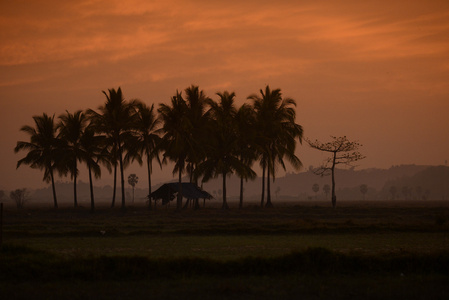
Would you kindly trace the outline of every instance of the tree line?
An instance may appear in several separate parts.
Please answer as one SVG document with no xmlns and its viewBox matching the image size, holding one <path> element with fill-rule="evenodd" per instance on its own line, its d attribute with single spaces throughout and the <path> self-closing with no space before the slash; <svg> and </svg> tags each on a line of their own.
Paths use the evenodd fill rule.
<svg viewBox="0 0 449 300">
<path fill-rule="evenodd" d="M 124 169 L 133 161 L 146 166 L 148 174 L 148 195 L 151 195 L 151 177 L 154 162 L 161 167 L 169 161 L 174 162 L 173 175 L 177 174 L 180 191 L 177 198 L 177 209 L 182 208 L 182 175 L 187 174 L 191 183 L 205 182 L 213 178 L 222 177 L 223 208 L 228 209 L 226 197 L 226 178 L 233 173 L 240 177 L 240 195 L 239 208 L 243 203 L 243 181 L 256 178 L 253 166 L 257 163 L 262 169 L 261 206 L 272 207 L 270 181 L 274 180 L 279 166 L 285 169 L 287 161 L 297 170 L 302 166 L 301 161 L 295 154 L 297 143 L 302 143 L 303 129 L 296 121 L 296 101 L 283 96 L 280 89 L 271 90 L 269 86 L 247 97 L 248 102 L 238 107 L 235 103 L 236 93 L 226 91 L 216 93 L 217 100 L 210 98 L 197 86 L 191 85 L 182 92 L 176 91 L 168 104 L 160 103 L 157 108 L 153 104 L 149 105 L 140 100 L 125 100 L 121 88 L 102 91 L 106 98 L 105 102 L 95 110 L 89 109 L 72 112 L 67 111 L 58 117 L 44 113 L 33 117 L 33 126 L 26 125 L 19 129 L 29 135 L 29 141 L 18 141 L 14 152 L 27 151 L 26 156 L 17 161 L 17 168 L 23 164 L 44 171 L 43 181 L 51 182 L 54 206 L 58 207 L 54 176 L 71 176 L 74 186 L 73 190 L 74 206 L 77 207 L 77 179 L 81 162 L 87 166 L 90 187 L 91 209 L 95 208 L 92 177 L 101 178 L 102 168 L 113 174 L 113 191 L 111 207 L 115 207 L 117 179 L 120 175 L 121 191 L 121 207 L 126 208 Z M 153 200 L 149 197 L 149 208 Z"/>
</svg>

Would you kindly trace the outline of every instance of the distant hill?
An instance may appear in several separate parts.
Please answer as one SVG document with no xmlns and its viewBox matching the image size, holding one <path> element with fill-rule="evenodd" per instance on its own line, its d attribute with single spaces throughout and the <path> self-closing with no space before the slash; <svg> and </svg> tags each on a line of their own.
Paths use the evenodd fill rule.
<svg viewBox="0 0 449 300">
<path fill-rule="evenodd" d="M 365 184 L 368 186 L 367 200 L 384 199 L 389 195 L 385 193 L 386 185 L 397 184 L 399 188 L 403 185 L 418 186 L 420 181 L 423 188 L 425 187 L 433 191 L 431 194 L 437 199 L 442 199 L 445 194 L 447 199 L 449 192 L 444 193 L 444 186 L 448 187 L 449 183 L 449 176 L 444 179 L 445 174 L 449 171 L 449 167 L 442 166 L 404 165 L 400 165 L 385 169 L 375 169 L 377 168 L 359 170 L 351 169 L 337 169 L 335 175 L 337 194 L 338 199 L 355 200 L 361 200 L 363 197 L 360 191 L 360 185 Z M 272 197 L 276 198 L 305 200 L 318 198 L 325 199 L 323 191 L 323 186 L 327 184 L 331 185 L 331 176 L 320 177 L 309 171 L 297 173 L 288 173 L 283 177 L 277 178 L 271 184 Z M 261 193 L 261 178 L 257 178 L 256 180 L 245 183 L 245 198 L 258 199 Z M 238 197 L 240 182 L 238 178 L 233 176 L 228 179 L 227 190 L 229 197 Z M 204 188 L 211 193 L 221 190 L 221 179 L 219 178 L 204 184 Z M 316 196 L 312 190 L 312 187 L 315 183 L 319 185 L 320 189 Z M 423 182 L 433 182 L 433 185 L 427 184 Z M 411 182 L 407 183 L 410 178 Z M 447 183 L 445 186 L 443 182 Z"/>
</svg>

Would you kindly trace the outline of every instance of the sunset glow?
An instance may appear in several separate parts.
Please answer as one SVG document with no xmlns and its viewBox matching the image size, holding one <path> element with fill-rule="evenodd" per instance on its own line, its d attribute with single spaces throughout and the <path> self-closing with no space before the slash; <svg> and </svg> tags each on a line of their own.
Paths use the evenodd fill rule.
<svg viewBox="0 0 449 300">
<path fill-rule="evenodd" d="M 13 152 L 16 142 L 27 137 L 18 130 L 25 124 L 32 125 L 32 116 L 44 113 L 58 116 L 66 110 L 95 109 L 106 101 L 102 90 L 121 87 L 126 99 L 138 98 L 149 104 L 167 103 L 174 92 L 196 84 L 215 100 L 215 92 L 234 91 L 239 107 L 249 95 L 268 85 L 281 89 L 284 96 L 294 98 L 297 103 L 297 123 L 303 125 L 305 137 L 324 140 L 330 136 L 346 136 L 363 144 L 360 150 L 366 157 L 357 168 L 387 168 L 392 165 L 407 164 L 443 165 L 449 158 L 449 1 L 443 1 L 293 1 L 182 1 L 170 0 L 152 3 L 143 0 L 117 1 L 92 0 L 78 1 L 1 1 L 0 6 L 0 123 L 1 127 L 0 154 L 1 167 L 0 189 L 45 186 L 40 171 L 22 167 L 16 170 L 16 164 L 21 155 Z M 321 163 L 322 155 L 304 144 L 296 151 L 306 168 Z M 171 167 L 153 171 L 156 182 L 171 177 Z M 146 170 L 134 164 L 129 169 L 143 179 Z M 110 184 L 110 175 L 106 173 L 96 184 Z M 81 169 L 81 178 L 87 178 L 85 170 Z"/>
</svg>

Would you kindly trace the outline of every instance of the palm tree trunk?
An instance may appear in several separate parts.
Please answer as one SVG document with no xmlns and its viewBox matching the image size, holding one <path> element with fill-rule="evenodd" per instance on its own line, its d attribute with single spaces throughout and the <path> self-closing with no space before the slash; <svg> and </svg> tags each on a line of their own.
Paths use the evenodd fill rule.
<svg viewBox="0 0 449 300">
<path fill-rule="evenodd" d="M 124 171 L 123 166 L 122 149 L 119 143 L 119 161 L 120 165 L 121 181 L 122 199 L 121 208 L 124 209 L 125 209 L 125 188 Z"/>
<path fill-rule="evenodd" d="M 226 191 L 226 174 L 224 171 L 222 175 L 223 177 L 223 183 L 222 187 L 223 191 L 223 200 L 222 209 L 229 209 L 227 202 Z"/>
<path fill-rule="evenodd" d="M 182 208 L 182 172 L 181 168 L 179 168 L 178 183 L 178 187 L 177 204 L 177 210 L 183 209 Z"/>
<path fill-rule="evenodd" d="M 148 184 L 149 192 L 148 196 L 149 204 L 149 209 L 152 209 L 152 203 L 151 196 L 150 196 L 152 192 L 151 185 L 151 162 L 149 154 L 147 152 L 147 161 L 148 179 Z"/>
<path fill-rule="evenodd" d="M 91 211 L 93 212 L 95 207 L 94 202 L 93 184 L 92 178 L 91 167 L 91 166 L 92 165 L 88 164 L 89 181 L 90 189 L 91 206 Z"/>
<path fill-rule="evenodd" d="M 261 203 L 261 207 L 265 206 L 264 205 L 264 200 L 265 184 L 265 165 L 263 166 L 262 181 L 262 188 Z"/>
<path fill-rule="evenodd" d="M 78 206 L 77 203 L 77 162 L 75 158 L 74 167 L 74 207 L 76 208 Z"/>
<path fill-rule="evenodd" d="M 331 167 L 332 184 L 332 205 L 334 209 L 336 207 L 336 203 L 335 186 L 335 178 L 334 174 L 336 158 L 336 152 L 334 152 L 332 168 Z"/>
<path fill-rule="evenodd" d="M 111 208 L 113 208 L 115 206 L 116 192 L 117 173 L 117 165 L 115 162 L 114 167 L 114 177 L 113 182 L 114 180 L 113 187 L 113 194 Z"/>
<path fill-rule="evenodd" d="M 267 202 L 265 206 L 265 207 L 269 208 L 273 207 L 271 200 L 271 196 L 270 179 L 270 169 L 268 166 L 267 171 Z"/>
<path fill-rule="evenodd" d="M 240 179 L 240 195 L 239 208 L 241 209 L 243 205 L 243 188 L 244 180 L 243 175 Z"/>
<path fill-rule="evenodd" d="M 54 208 L 58 208 L 56 193 L 55 186 L 53 170 L 54 169 L 50 166 L 49 170 L 50 170 L 51 181 L 52 185 L 52 189 L 54 201 Z"/>
</svg>

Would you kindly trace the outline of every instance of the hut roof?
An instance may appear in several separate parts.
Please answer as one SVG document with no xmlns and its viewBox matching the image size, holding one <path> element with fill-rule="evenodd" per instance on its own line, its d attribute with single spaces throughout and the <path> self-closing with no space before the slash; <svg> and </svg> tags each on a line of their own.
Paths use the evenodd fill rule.
<svg viewBox="0 0 449 300">
<path fill-rule="evenodd" d="M 165 183 L 155 191 L 150 194 L 150 197 L 154 199 L 162 199 L 162 203 L 165 204 L 171 201 L 175 198 L 175 193 L 178 193 L 179 189 L 179 183 Z M 203 190 L 193 183 L 182 183 L 182 193 L 183 197 L 193 199 L 203 198 L 204 199 L 209 199 L 213 198 L 209 193 Z"/>
</svg>

